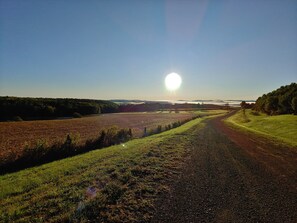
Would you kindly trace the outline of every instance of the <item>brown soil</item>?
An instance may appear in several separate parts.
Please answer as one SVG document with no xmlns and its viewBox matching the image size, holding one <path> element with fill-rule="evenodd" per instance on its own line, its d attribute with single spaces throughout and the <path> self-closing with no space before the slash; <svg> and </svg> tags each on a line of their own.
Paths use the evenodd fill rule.
<svg viewBox="0 0 297 223">
<path fill-rule="evenodd" d="M 169 193 L 161 197 L 157 203 L 156 213 L 151 222 L 261 222 L 297 222 L 297 190 L 296 186 L 297 174 L 296 149 L 278 145 L 258 136 L 237 131 L 226 126 L 222 121 L 221 117 L 208 122 L 206 126 L 203 130 L 197 132 L 197 142 L 190 155 L 178 179 L 171 185 L 171 189 Z"/>
<path fill-rule="evenodd" d="M 158 125 L 167 125 L 177 121 L 181 121 L 195 116 L 195 113 L 186 112 L 178 113 L 161 113 L 150 112 L 146 113 L 126 113 L 104 114 L 94 116 L 75 119 L 53 120 L 28 121 L 20 122 L 0 122 L 0 160 L 6 160 L 15 159 L 20 156 L 21 156 L 25 145 L 28 144 L 34 146 L 37 140 L 46 140 L 49 145 L 51 145 L 57 142 L 63 142 L 66 138 L 67 134 L 79 135 L 79 139 L 80 143 L 84 143 L 89 139 L 93 139 L 99 136 L 99 134 L 102 130 L 115 125 L 121 128 L 131 128 L 134 137 L 139 137 L 143 135 L 144 127 L 146 127 L 148 131 L 151 129 L 156 129 Z"/>
</svg>

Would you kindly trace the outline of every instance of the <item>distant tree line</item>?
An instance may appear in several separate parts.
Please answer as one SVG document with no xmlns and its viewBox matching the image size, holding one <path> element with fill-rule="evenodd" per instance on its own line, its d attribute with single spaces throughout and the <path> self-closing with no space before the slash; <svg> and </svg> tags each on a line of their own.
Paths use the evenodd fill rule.
<svg viewBox="0 0 297 223">
<path fill-rule="evenodd" d="M 273 91 L 269 93 L 265 94 L 258 98 L 255 104 L 254 109 L 254 110 L 259 111 L 266 113 L 270 115 L 285 114 L 297 114 L 297 84 L 295 83 L 291 83 L 290 85 L 282 86 L 276 90 Z"/>
<path fill-rule="evenodd" d="M 213 109 L 226 109 L 226 106 L 207 104 L 195 104 L 185 103 L 177 104 L 153 102 L 149 102 L 137 104 L 125 104 L 119 105 L 111 101 L 84 99 L 74 99 L 64 98 L 60 99 L 50 98 L 36 98 L 10 97 L 0 97 L 0 121 L 16 121 L 40 119 L 51 119 L 59 117 L 70 117 L 79 118 L 83 115 L 87 115 L 103 113 L 126 112 L 150 112 L 166 110 L 172 111 L 177 113 L 180 110 Z"/>
<path fill-rule="evenodd" d="M 72 99 L 64 98 L 66 99 L 43 98 L 32 98 L 10 97 L 0 97 L 0 120 L 29 119 L 41 119 L 59 117 L 72 116 L 76 114 L 77 118 L 80 115 L 78 114 L 85 115 L 116 112 L 118 109 L 118 105 L 112 102 L 108 101 L 101 100 L 79 99 Z"/>
</svg>

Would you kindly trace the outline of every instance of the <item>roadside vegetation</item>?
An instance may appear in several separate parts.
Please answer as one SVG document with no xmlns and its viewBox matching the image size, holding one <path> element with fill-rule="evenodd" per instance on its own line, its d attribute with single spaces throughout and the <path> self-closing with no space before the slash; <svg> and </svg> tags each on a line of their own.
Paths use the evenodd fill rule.
<svg viewBox="0 0 297 223">
<path fill-rule="evenodd" d="M 190 121 L 180 127 L 151 136 L 134 140 L 118 145 L 53 162 L 14 173 L 0 176 L 0 222 L 58 222 L 62 221 L 83 222 L 148 222 L 154 212 L 154 202 L 159 194 L 168 190 L 167 182 L 178 173 L 181 166 L 184 161 L 184 157 L 196 142 L 195 132 L 204 125 L 203 121 L 210 116 Z"/>
<path fill-rule="evenodd" d="M 282 115 L 272 116 L 249 109 L 242 109 L 232 116 L 225 120 L 226 123 L 230 125 L 238 128 L 242 130 L 252 132 L 278 141 L 283 142 L 291 146 L 297 146 L 297 137 L 296 139 L 297 131 L 297 115 Z"/>
</svg>

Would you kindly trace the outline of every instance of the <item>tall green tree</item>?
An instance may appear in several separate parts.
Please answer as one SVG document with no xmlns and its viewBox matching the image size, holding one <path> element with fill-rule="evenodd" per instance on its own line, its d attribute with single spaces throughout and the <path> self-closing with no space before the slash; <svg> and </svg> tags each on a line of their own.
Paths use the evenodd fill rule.
<svg viewBox="0 0 297 223">
<path fill-rule="evenodd" d="M 258 98 L 255 104 L 254 109 L 258 111 L 264 112 L 271 115 L 282 114 L 289 114 L 296 113 L 295 107 L 295 103 L 294 98 L 297 97 L 297 84 L 295 83 L 291 83 L 290 85 L 282 86 L 281 87 Z"/>
</svg>

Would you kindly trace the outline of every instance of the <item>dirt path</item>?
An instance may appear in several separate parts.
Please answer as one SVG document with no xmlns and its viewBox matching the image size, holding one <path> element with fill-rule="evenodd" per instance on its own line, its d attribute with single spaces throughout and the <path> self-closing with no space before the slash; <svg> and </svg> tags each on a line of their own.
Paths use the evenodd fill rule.
<svg viewBox="0 0 297 223">
<path fill-rule="evenodd" d="M 265 168 L 269 172 L 275 176 L 277 180 L 296 190 L 297 190 L 297 148 L 288 147 L 286 145 L 271 141 L 267 139 L 252 133 L 244 132 L 244 133 L 229 127 L 224 124 L 223 119 L 226 117 L 222 117 L 212 120 L 212 125 L 222 133 L 225 135 L 245 152 L 247 156 L 250 156 Z"/>
<path fill-rule="evenodd" d="M 221 122 L 222 118 L 218 118 L 209 122 L 203 130 L 197 132 L 197 143 L 184 167 L 183 172 L 172 186 L 172 190 L 161 198 L 157 205 L 157 213 L 151 222 L 169 222 L 171 223 L 182 222 L 188 223 L 193 222 L 297 222 L 297 204 L 296 175 L 297 163 L 295 162 L 297 155 L 294 151 L 288 148 L 281 148 L 257 138 L 238 132 L 227 127 Z"/>
</svg>

